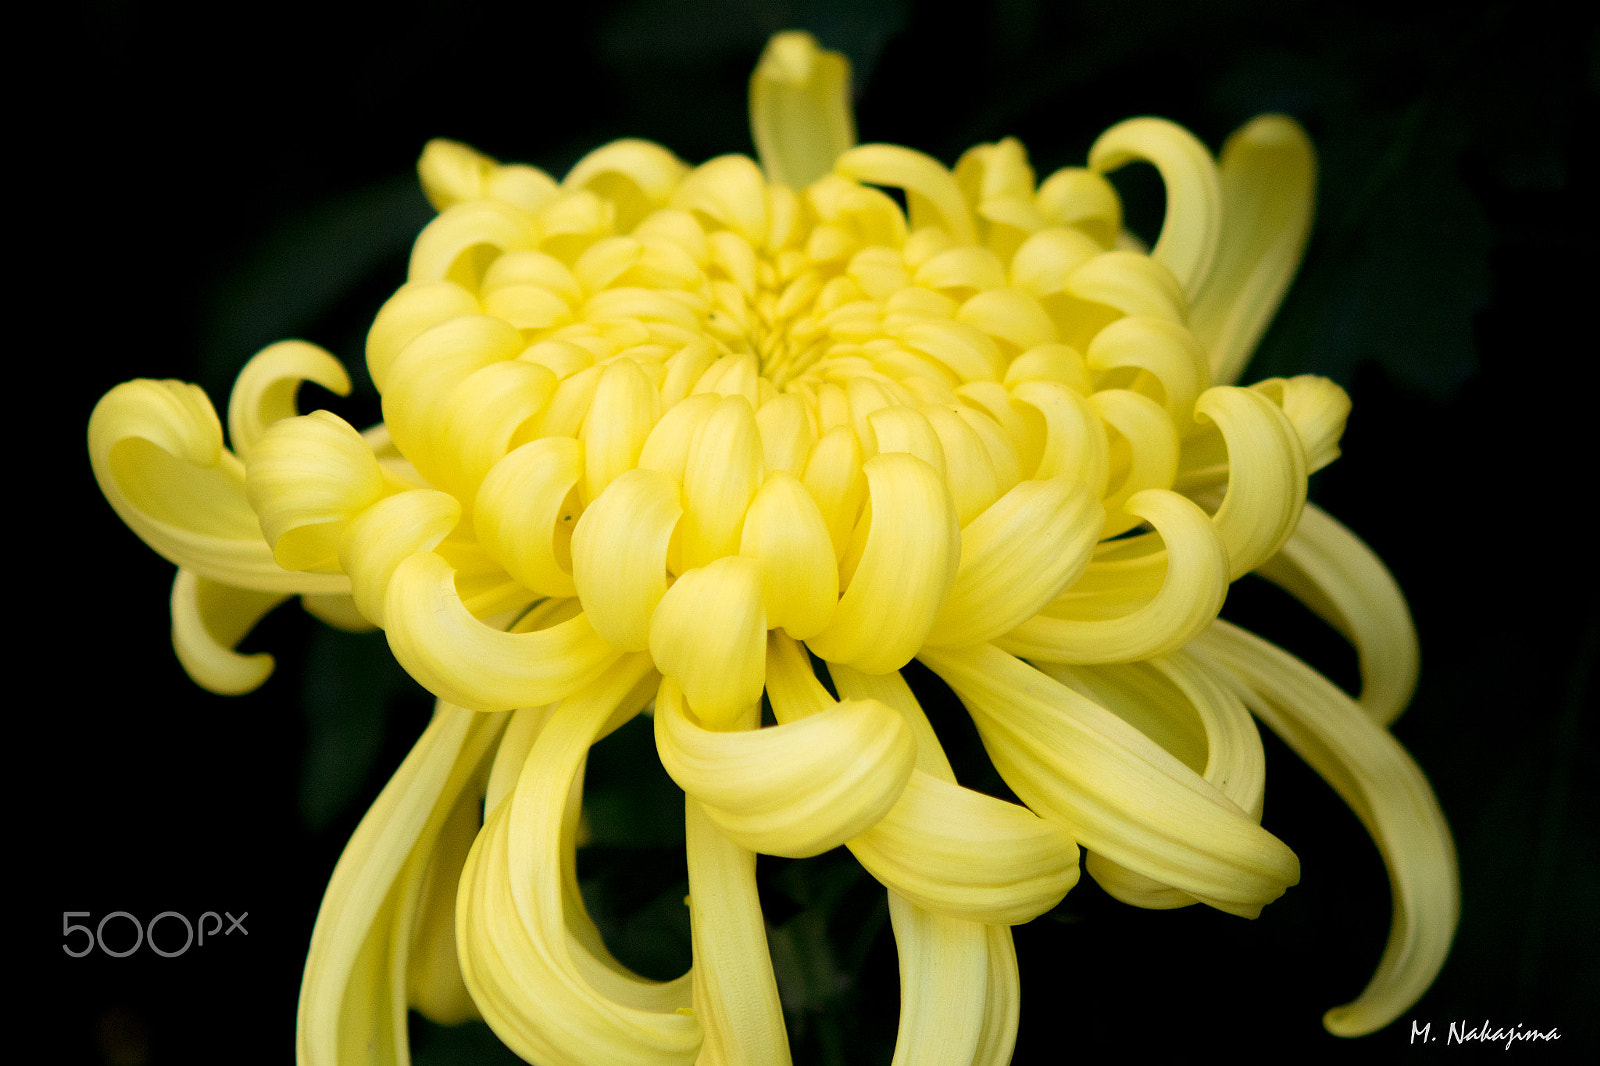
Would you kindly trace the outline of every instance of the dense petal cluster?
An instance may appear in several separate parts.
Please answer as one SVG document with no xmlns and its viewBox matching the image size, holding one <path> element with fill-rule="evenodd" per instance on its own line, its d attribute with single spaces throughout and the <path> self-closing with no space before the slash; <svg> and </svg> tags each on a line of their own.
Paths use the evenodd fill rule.
<svg viewBox="0 0 1600 1066">
<path fill-rule="evenodd" d="M 181 567 L 172 598 L 175 647 L 194 678 L 221 693 L 260 685 L 272 663 L 231 650 L 265 612 L 293 594 L 331 624 L 382 627 L 399 662 L 441 701 L 433 723 L 359 829 L 334 875 L 313 940 L 301 1002 L 300 1061 L 321 1064 L 404 1054 L 407 1004 L 445 1021 L 481 1014 L 512 1049 L 537 1064 L 784 1062 L 789 1054 L 754 881 L 755 853 L 808 857 L 844 844 L 887 889 L 903 968 L 899 1062 L 1007 1062 L 1019 1010 L 1010 928 L 1056 905 L 1086 868 L 1112 895 L 1144 907 L 1207 905 L 1251 917 L 1299 878 L 1295 855 L 1259 825 L 1264 775 L 1253 709 L 1339 788 L 1378 839 L 1395 881 L 1396 931 L 1371 988 L 1327 1019 L 1337 1033 L 1369 1032 L 1405 1010 L 1437 972 L 1456 920 L 1454 854 L 1426 780 L 1383 728 L 1410 698 L 1416 649 L 1403 599 L 1372 553 L 1305 498 L 1308 474 L 1335 458 L 1349 400 L 1319 377 L 1232 384 L 1293 274 L 1309 222 L 1315 162 L 1294 122 L 1269 115 L 1235 133 L 1218 160 L 1181 127 L 1144 117 L 1107 130 L 1084 166 L 1037 178 L 1015 140 L 973 147 L 952 169 L 903 146 L 854 144 L 843 60 L 789 34 L 774 40 L 751 87 L 761 163 L 731 155 L 691 167 L 653 143 L 620 140 L 588 155 L 561 180 L 436 140 L 419 164 L 436 216 L 415 242 L 407 281 L 376 315 L 365 353 L 384 421 L 362 432 L 328 412 L 294 413 L 299 382 L 349 388 L 338 361 L 302 341 L 266 348 L 242 372 L 228 409 L 230 452 L 207 400 L 194 386 L 139 380 L 113 389 L 93 414 L 89 444 L 101 487 L 131 528 Z M 640 711 L 652 712 L 661 764 L 684 791 L 695 966 L 677 982 L 645 982 L 609 956 L 578 895 L 574 860 L 588 747 Z M 1365 689 L 1355 702 L 1285 653 L 1216 619 L 1231 580 L 1257 570 L 1299 595 L 1357 644 Z M 901 668 L 917 657 L 956 692 L 1022 807 L 961 787 Z M 1169 195 L 1164 229 L 1148 255 L 1125 232 L 1109 171 L 1136 160 L 1158 167 Z"/>
</svg>

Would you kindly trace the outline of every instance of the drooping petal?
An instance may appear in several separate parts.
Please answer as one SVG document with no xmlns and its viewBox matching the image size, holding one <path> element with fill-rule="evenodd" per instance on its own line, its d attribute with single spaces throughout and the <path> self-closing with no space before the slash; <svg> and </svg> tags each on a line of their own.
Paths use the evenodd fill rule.
<svg viewBox="0 0 1600 1066">
<path fill-rule="evenodd" d="M 1252 709 L 1338 792 L 1372 835 L 1388 869 L 1393 909 L 1392 931 L 1375 975 L 1357 999 L 1326 1013 L 1323 1024 L 1336 1035 L 1355 1036 L 1373 1032 L 1406 1012 L 1432 983 L 1448 952 L 1459 919 L 1460 893 L 1456 854 L 1448 825 L 1424 775 L 1404 748 L 1380 725 L 1327 680 L 1285 651 L 1220 621 L 1196 642 L 1195 652 L 1225 668 Z"/>
<path fill-rule="evenodd" d="M 180 568 L 176 576 L 171 595 L 172 639 L 178 659 L 193 681 L 218 695 L 238 695 L 255 690 L 271 674 L 274 664 L 271 654 L 238 655 L 233 649 L 262 617 L 287 598 L 286 594 L 257 592 L 219 584 Z"/>
<path fill-rule="evenodd" d="M 984 1028 L 989 971 L 988 926 L 931 913 L 892 891 L 889 895 L 889 909 L 899 957 L 901 1009 L 893 1066 L 973 1066 Z"/>
<path fill-rule="evenodd" d="M 550 1066 L 630 1066 L 642 1062 L 672 1066 L 692 1066 L 701 1045 L 702 1026 L 689 1010 L 690 975 L 663 984 L 638 977 L 607 953 L 578 893 L 574 852 L 585 758 L 594 741 L 641 708 L 656 678 L 646 655 L 628 655 L 590 685 L 564 700 L 559 712 L 548 717 L 531 746 L 513 790 L 488 816 L 463 870 L 458 901 L 458 938 L 464 979 L 484 1017 L 499 1038 L 524 1059 Z"/>
<path fill-rule="evenodd" d="M 1068 477 L 1020 482 L 961 532 L 961 559 L 956 580 L 926 641 L 935 644 L 984 643 L 1003 635 L 1033 616 L 1077 577 L 1088 563 L 1104 523 L 1104 510 L 1097 499 Z"/>
<path fill-rule="evenodd" d="M 991 758 L 1008 783 L 1029 806 L 1065 824 L 1085 847 L 1154 879 L 1184 890 L 1216 908 L 1251 917 L 1299 879 L 1298 863 L 1293 853 L 1196 773 L 1107 710 L 991 645 L 959 650 L 925 649 L 920 657 L 954 689 L 972 715 Z"/>
<path fill-rule="evenodd" d="M 406 1061 L 405 954 L 410 931 L 397 941 L 392 926 L 398 891 L 406 891 L 404 869 L 421 857 L 411 870 L 418 875 L 447 817 L 505 723 L 501 716 L 482 716 L 441 702 L 427 730 L 359 825 L 336 866 L 318 914 L 301 988 L 296 1049 L 302 1066 L 353 1066 L 375 1060 Z"/>
<path fill-rule="evenodd" d="M 261 434 L 246 465 L 245 494 L 261 521 L 261 529 L 278 563 L 286 569 L 332 571 L 338 568 L 337 552 L 348 523 L 382 497 L 386 488 L 380 466 L 369 445 L 352 426 L 325 410 L 307 415 L 280 419 Z"/>
<path fill-rule="evenodd" d="M 695 1014 L 730 1063 L 752 1066 L 786 1066 L 790 1061 L 787 1033 L 768 946 L 755 876 L 755 853 L 730 839 L 694 798 L 686 798 L 686 843 L 692 932 L 696 975 Z"/>
<path fill-rule="evenodd" d="M 1261 575 L 1286 589 L 1338 630 L 1356 647 L 1362 681 L 1359 704 L 1380 726 L 1392 723 L 1408 704 L 1416 684 L 1419 665 L 1418 639 L 1407 603 L 1393 576 L 1370 548 L 1335 519 L 1313 504 L 1306 504 L 1297 530 L 1277 556 L 1261 567 Z"/>
</svg>

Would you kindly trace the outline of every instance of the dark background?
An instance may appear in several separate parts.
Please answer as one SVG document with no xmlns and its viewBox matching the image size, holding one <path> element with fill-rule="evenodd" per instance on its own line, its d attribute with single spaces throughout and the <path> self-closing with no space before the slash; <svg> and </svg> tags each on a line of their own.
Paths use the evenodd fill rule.
<svg viewBox="0 0 1600 1066">
<path fill-rule="evenodd" d="M 860 138 L 908 143 L 950 163 L 971 143 L 1020 136 L 1040 174 L 1081 161 L 1094 136 L 1121 117 L 1153 112 L 1182 122 L 1213 146 L 1255 113 L 1283 109 L 1306 124 L 1322 156 L 1318 222 L 1304 269 L 1247 379 L 1305 370 L 1334 376 L 1356 400 L 1341 460 L 1313 480 L 1313 495 L 1378 549 L 1411 597 L 1424 648 L 1422 687 L 1396 731 L 1432 779 L 1460 848 L 1465 906 L 1455 949 L 1433 990 L 1395 1026 L 1355 1043 L 1324 1034 L 1319 1014 L 1362 988 L 1388 933 L 1388 886 L 1376 851 L 1330 790 L 1269 735 L 1267 825 L 1301 855 L 1303 882 L 1253 923 L 1206 911 L 1144 912 L 1109 901 L 1087 877 L 1058 910 L 1017 932 L 1024 1001 L 1017 1063 L 1057 1063 L 1076 1055 L 1409 1056 L 1407 1019 L 1560 1029 L 1560 1045 L 1518 1046 L 1512 1055 L 1561 1061 L 1600 1048 L 1593 664 L 1600 635 L 1594 596 L 1595 376 L 1597 41 L 1594 15 L 1543 1 L 1434 7 L 1243 0 L 1177 4 L 1009 2 L 949 9 L 903 3 L 610 0 L 563 6 L 425 2 L 328 8 L 301 1 L 218 10 L 110 1 L 77 5 L 12 39 L 12 259 L 28 281 L 13 298 L 12 358 L 21 366 L 13 561 L 20 574 L 13 810 L 23 829 L 10 873 L 39 894 L 13 921 L 28 931 L 19 972 L 41 1003 L 13 1020 L 12 1040 L 46 1039 L 49 1061 L 132 1064 L 289 1061 L 300 970 L 321 890 L 349 832 L 426 721 L 430 705 L 391 663 L 381 638 L 335 634 L 286 606 L 247 644 L 279 655 L 279 673 L 252 697 L 214 698 L 189 684 L 169 649 L 166 604 L 172 569 L 122 527 L 93 485 L 81 434 L 96 398 L 130 376 L 197 380 L 222 410 L 236 369 L 264 343 L 299 335 L 326 345 L 359 377 L 365 326 L 402 277 L 410 241 L 429 215 L 411 169 L 426 139 L 443 134 L 559 175 L 588 149 L 620 135 L 658 139 L 689 161 L 749 148 L 745 80 L 769 32 L 805 26 L 853 59 Z M 764 893 L 799 1062 L 888 1062 L 898 993 L 882 898 L 844 855 L 795 864 L 763 861 Z M 625 956 L 662 977 L 683 964 L 681 862 L 670 786 L 627 769 L 649 761 L 649 735 L 626 731 L 594 758 L 597 844 L 583 860 L 597 915 Z M 64 955 L 59 914 L 248 912 L 246 929 L 175 958 Z M 1354 659 L 1296 609 L 1244 581 L 1226 611 L 1350 681 Z M 418 1063 L 499 1062 L 483 1030 L 418 1026 Z M 1137 169 L 1118 178 L 1147 237 L 1161 215 L 1159 182 Z M 359 422 L 377 412 L 361 395 L 337 408 Z M 626 813 L 642 797 L 658 797 L 653 819 Z M 119 918 L 105 928 L 116 944 L 133 934 Z"/>
</svg>

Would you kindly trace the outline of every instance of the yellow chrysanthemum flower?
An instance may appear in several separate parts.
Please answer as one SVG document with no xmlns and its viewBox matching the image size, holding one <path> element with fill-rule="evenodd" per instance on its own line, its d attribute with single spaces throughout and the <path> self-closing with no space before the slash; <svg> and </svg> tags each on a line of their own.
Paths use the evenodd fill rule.
<svg viewBox="0 0 1600 1066">
<path fill-rule="evenodd" d="M 129 526 L 180 568 L 172 599 L 174 645 L 193 678 L 219 693 L 259 686 L 272 662 L 231 650 L 264 613 L 293 594 L 333 625 L 382 627 L 399 662 L 440 700 L 432 723 L 357 831 L 332 877 L 311 944 L 300 1004 L 300 1062 L 406 1061 L 407 1006 L 443 1022 L 481 1015 L 515 1052 L 539 1064 L 788 1062 L 789 1051 L 753 876 L 757 852 L 802 858 L 845 844 L 887 889 L 903 983 L 896 1063 L 1003 1064 L 1013 1049 L 1020 997 L 1010 928 L 1053 907 L 1078 879 L 1078 856 L 1108 893 L 1145 908 L 1203 904 L 1251 917 L 1299 878 L 1295 854 L 1260 826 L 1264 763 L 1253 710 L 1332 782 L 1377 839 L 1392 877 L 1395 918 L 1389 946 L 1367 991 L 1325 1019 L 1336 1034 L 1362 1034 L 1390 1022 L 1422 993 L 1441 965 L 1457 919 L 1456 869 L 1448 830 L 1423 775 L 1385 729 L 1411 695 L 1417 651 L 1404 601 L 1380 561 L 1306 498 L 1307 475 L 1336 457 L 1349 400 L 1335 384 L 1311 376 L 1232 385 L 1298 265 L 1312 211 L 1314 155 L 1294 121 L 1266 115 L 1232 136 L 1218 162 L 1184 129 L 1146 117 L 1107 130 L 1087 161 L 1038 181 L 1017 141 L 973 147 L 952 170 L 903 146 L 855 144 L 845 61 L 799 33 L 774 38 L 751 83 L 751 111 L 761 162 L 728 155 L 691 168 L 654 143 L 620 140 L 582 159 L 562 180 L 438 140 L 421 157 L 422 184 L 439 213 L 415 242 L 408 280 L 377 314 L 366 350 L 385 420 L 362 433 L 328 412 L 294 414 L 299 382 L 349 389 L 338 361 L 302 341 L 269 346 L 242 372 L 227 411 L 232 450 L 200 389 L 175 382 L 131 381 L 105 396 L 89 426 L 99 485 Z M 685 794 L 694 967 L 667 984 L 642 980 L 609 955 L 578 894 L 575 868 L 585 755 L 596 741 L 639 712 L 652 713 L 660 760 Z M 1353 701 L 1305 665 L 1217 617 L 1230 582 L 1254 570 L 1283 585 L 1348 636 L 1359 651 L 1364 691 Z M 917 657 L 964 702 L 995 765 L 1025 807 L 962 788 L 900 668 Z M 1125 232 L 1109 171 L 1135 160 L 1155 164 L 1168 189 L 1165 224 L 1148 255 Z"/>
</svg>

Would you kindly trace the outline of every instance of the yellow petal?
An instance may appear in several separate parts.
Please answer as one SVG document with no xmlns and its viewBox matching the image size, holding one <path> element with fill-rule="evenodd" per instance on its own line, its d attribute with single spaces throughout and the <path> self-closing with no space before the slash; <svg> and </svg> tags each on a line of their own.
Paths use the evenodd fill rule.
<svg viewBox="0 0 1600 1066">
<path fill-rule="evenodd" d="M 420 873 L 446 819 L 505 723 L 499 716 L 481 716 L 441 702 L 430 725 L 357 828 L 335 868 L 318 913 L 300 994 L 297 1034 L 297 1057 L 304 1066 L 345 1066 L 372 1061 L 372 1055 L 399 1061 L 405 1053 L 405 956 L 409 933 L 397 940 L 392 925 L 397 888 L 406 889 L 404 867 Z"/>
<path fill-rule="evenodd" d="M 687 457 L 683 481 L 684 511 L 680 535 L 684 567 L 701 567 L 712 560 L 737 553 L 742 523 L 751 499 L 764 479 L 762 444 L 752 405 L 741 396 L 724 396 L 696 430 Z"/>
<path fill-rule="evenodd" d="M 890 453 L 869 458 L 862 468 L 868 482 L 869 514 L 862 518 L 866 544 L 830 625 L 807 643 L 824 659 L 842 662 L 867 672 L 884 672 L 902 667 L 923 644 L 954 581 L 960 559 L 960 532 L 949 490 L 928 464 L 906 453 Z"/>
<path fill-rule="evenodd" d="M 835 160 L 855 143 L 856 135 L 850 103 L 850 66 L 843 55 L 821 49 L 812 35 L 798 31 L 777 34 L 770 39 L 752 76 L 749 91 L 751 130 L 768 181 L 800 189 L 831 171 Z"/>
<path fill-rule="evenodd" d="M 390 646 L 399 662 L 420 684 L 451 702 L 477 710 L 492 711 L 544 704 L 561 698 L 597 676 L 616 661 L 620 653 L 597 635 L 584 614 L 535 633 L 506 633 L 491 628 L 469 614 L 455 588 L 455 572 L 445 560 L 433 552 L 419 552 L 401 562 L 391 577 L 383 615 Z"/>
<path fill-rule="evenodd" d="M 756 1066 L 785 1066 L 791 1061 L 783 1014 L 769 952 L 755 874 L 756 854 L 729 838 L 692 797 L 686 801 L 686 847 L 696 986 L 694 1013 L 731 1062 Z"/>
<path fill-rule="evenodd" d="M 238 655 L 233 650 L 263 616 L 287 598 L 284 593 L 266 593 L 235 588 L 202 578 L 190 571 L 179 568 L 171 593 L 172 638 L 177 657 L 194 682 L 219 695 L 237 695 L 252 691 L 264 682 L 273 669 L 273 657 L 267 654 Z"/>
<path fill-rule="evenodd" d="M 924 910 L 891 890 L 889 908 L 900 964 L 901 1008 L 893 1066 L 972 1066 L 983 1033 L 990 963 L 986 925 L 946 917 Z"/>
<path fill-rule="evenodd" d="M 692 1066 L 701 1043 L 702 1027 L 689 1011 L 690 976 L 665 983 L 642 980 L 607 953 L 578 893 L 574 853 L 585 757 L 596 739 L 639 710 L 656 680 L 647 655 L 630 655 L 564 702 L 534 739 L 512 793 L 490 812 L 463 870 L 457 905 L 457 936 L 464 980 L 487 1022 L 503 1042 L 524 1059 L 552 1066 L 629 1066 L 642 1062 L 671 1066 Z"/>
<path fill-rule="evenodd" d="M 402 561 L 419 551 L 431 551 L 451 530 L 461 517 L 459 501 L 445 493 L 422 488 L 386 497 L 352 520 L 346 529 L 339 548 L 340 567 L 349 575 L 354 602 L 361 614 L 377 626 L 384 626 L 389 585 L 395 571 Z"/>
<path fill-rule="evenodd" d="M 1299 879 L 1298 862 L 1291 851 L 1197 774 L 1112 713 L 991 645 L 959 650 L 926 649 L 920 657 L 954 689 L 972 715 L 989 754 L 1006 781 L 1031 808 L 1065 824 L 1085 847 L 1147 876 L 1180 889 L 1221 910 L 1252 917 Z"/>
<path fill-rule="evenodd" d="M 582 448 L 575 439 L 562 437 L 537 439 L 512 451 L 492 467 L 484 478 L 474 499 L 473 522 L 479 544 L 524 587 L 544 595 L 562 597 L 576 595 L 571 548 L 578 507 L 575 491 L 582 473 Z"/>
<path fill-rule="evenodd" d="M 1313 504 L 1305 505 L 1299 526 L 1280 553 L 1261 568 L 1261 575 L 1289 591 L 1350 640 L 1357 651 L 1362 682 L 1359 704 L 1380 726 L 1392 723 L 1408 704 L 1416 684 L 1419 665 L 1419 645 L 1409 608 L 1393 576 L 1370 548 L 1336 520 Z"/>
<path fill-rule="evenodd" d="M 1288 379 L 1278 378 L 1266 379 L 1251 386 L 1252 390 L 1265 394 L 1281 407 L 1293 426 L 1304 451 L 1308 475 L 1318 470 L 1340 456 L 1339 445 L 1352 405 L 1348 394 L 1333 381 L 1314 375 L 1299 375 Z"/>
<path fill-rule="evenodd" d="M 931 157 L 901 146 L 886 144 L 870 144 L 854 147 L 841 154 L 834 164 L 834 172 L 857 181 L 904 189 L 908 201 L 911 225 L 915 228 L 930 224 L 939 225 L 961 245 L 976 244 L 976 232 L 971 213 L 952 174 Z"/>
<path fill-rule="evenodd" d="M 1192 323 L 1197 337 L 1209 352 L 1213 382 L 1230 383 L 1237 379 L 1269 323 L 1300 262 L 1310 228 L 1315 199 L 1316 162 L 1313 148 L 1301 126 L 1281 114 L 1257 117 L 1231 136 L 1224 146 L 1220 162 L 1220 192 L 1224 222 L 1210 279 L 1192 303 Z"/>
<path fill-rule="evenodd" d="M 1393 915 L 1390 937 L 1375 975 L 1357 1000 L 1327 1012 L 1323 1024 L 1336 1035 L 1357 1036 L 1375 1031 L 1405 1013 L 1432 983 L 1447 956 L 1459 917 L 1460 894 L 1456 855 L 1448 826 L 1425 776 L 1400 744 L 1332 684 L 1297 659 L 1246 632 L 1219 622 L 1195 644 L 1196 651 L 1231 673 L 1250 708 L 1315 769 L 1351 807 L 1376 842 L 1389 873 Z"/>
<path fill-rule="evenodd" d="M 1091 148 L 1088 159 L 1092 169 L 1104 173 L 1135 161 L 1150 161 L 1160 172 L 1166 189 L 1167 207 L 1161 234 L 1150 255 L 1173 272 L 1191 303 L 1205 285 L 1223 233 L 1223 204 L 1216 165 L 1207 149 L 1190 132 L 1166 120 L 1138 117 L 1118 124 L 1102 134 Z"/>
<path fill-rule="evenodd" d="M 657 470 L 635 469 L 614 479 L 578 520 L 571 542 L 573 581 L 597 631 L 620 650 L 643 651 L 650 643 L 650 620 L 668 587 L 668 551 L 682 511 L 678 486 L 669 476 Z"/>
<path fill-rule="evenodd" d="M 1034 615 L 1082 572 L 1100 535 L 1105 513 L 1099 502 L 1070 479 L 1063 477 L 1042 481 L 1022 481 L 962 531 L 960 566 L 953 586 L 927 639 L 934 644 L 985 643 L 1011 630 Z"/>
<path fill-rule="evenodd" d="M 764 606 L 762 564 L 756 560 L 732 555 L 683 573 L 662 597 L 650 620 L 649 649 L 659 671 L 680 682 L 691 709 L 712 728 L 723 728 L 760 699 L 764 682 L 767 621 Z"/>
<path fill-rule="evenodd" d="M 838 599 L 839 585 L 838 569 L 825 520 L 811 495 L 795 477 L 783 470 L 774 470 L 751 501 L 741 534 L 740 555 L 762 562 L 763 599 L 768 628 L 782 628 L 796 639 L 805 639 L 824 629 L 832 617 Z"/>
<path fill-rule="evenodd" d="M 285 341 L 268 346 L 251 359 L 240 372 L 230 395 L 228 417 L 229 437 L 236 455 L 247 462 L 255 444 L 270 424 L 299 414 L 296 400 L 300 384 L 311 381 L 341 396 L 349 394 L 351 386 L 348 375 L 341 363 L 324 349 L 302 341 Z"/>
<path fill-rule="evenodd" d="M 1288 541 L 1299 521 L 1307 490 L 1305 458 L 1292 424 L 1279 408 L 1259 392 L 1220 385 L 1207 391 L 1196 404 L 1196 414 L 1217 423 L 1227 444 L 1229 460 L 1227 492 L 1213 520 L 1227 550 L 1230 581 L 1248 573 L 1272 557 Z"/>
<path fill-rule="evenodd" d="M 633 359 L 619 358 L 606 366 L 599 381 L 582 432 L 585 466 L 585 498 L 593 501 L 618 474 L 635 467 L 648 435 L 660 416 L 659 395 L 649 378 Z"/>
<path fill-rule="evenodd" d="M 381 394 L 389 387 L 389 373 L 396 356 L 414 339 L 435 326 L 460 316 L 480 314 L 481 309 L 477 298 L 466 289 L 452 282 L 439 280 L 408 283 L 400 287 L 380 309 L 367 335 L 366 356 L 369 375 Z"/>
<path fill-rule="evenodd" d="M 246 468 L 245 493 L 260 519 L 262 531 L 278 563 L 286 569 L 328 572 L 338 569 L 337 553 L 340 540 L 350 521 L 382 497 L 385 487 L 380 467 L 368 443 L 348 423 L 324 410 L 308 415 L 282 419 L 270 426 L 256 443 Z"/>
<path fill-rule="evenodd" d="M 173 563 L 224 585 L 270 592 L 342 593 L 350 586 L 341 574 L 306 574 L 285 570 L 275 561 L 244 493 L 244 465 L 222 447 L 221 427 L 207 397 L 197 386 L 139 379 L 115 387 L 98 402 L 89 422 L 88 441 L 92 467 L 101 490 L 123 521 L 151 547 Z"/>
<path fill-rule="evenodd" d="M 727 836 L 752 850 L 794 857 L 816 855 L 860 834 L 894 805 L 912 773 L 915 743 L 896 712 L 876 701 L 844 701 L 815 714 L 768 728 L 718 732 L 703 728 L 691 719 L 679 685 L 669 679 L 658 694 L 655 718 L 657 749 L 667 770 L 684 790 L 704 806 L 707 814 Z"/>
<path fill-rule="evenodd" d="M 1059 598 L 1046 613 L 1027 620 L 995 643 L 1006 650 L 1022 657 L 1069 663 L 1126 662 L 1162 654 L 1183 646 L 1216 617 L 1228 589 L 1227 554 L 1213 524 L 1197 506 L 1175 493 L 1153 489 L 1130 498 L 1125 509 L 1151 523 L 1166 544 L 1166 573 L 1160 589 L 1152 598 L 1124 614 L 1120 596 L 1107 596 L 1104 606 L 1093 596 Z"/>
</svg>

